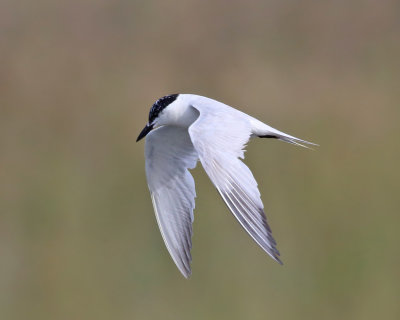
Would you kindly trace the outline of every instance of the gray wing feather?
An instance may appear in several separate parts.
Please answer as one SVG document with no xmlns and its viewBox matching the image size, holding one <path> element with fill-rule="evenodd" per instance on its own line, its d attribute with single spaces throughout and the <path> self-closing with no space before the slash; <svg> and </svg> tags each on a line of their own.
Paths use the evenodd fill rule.
<svg viewBox="0 0 400 320">
<path fill-rule="evenodd" d="M 251 124 L 248 117 L 239 111 L 223 104 L 207 98 L 202 97 L 192 102 L 192 106 L 200 112 L 199 118 L 189 128 L 189 133 L 200 160 L 206 172 L 217 189 L 228 207 L 240 224 L 262 249 L 266 251 L 273 259 L 280 263 L 279 252 L 276 247 L 276 242 L 273 237 L 264 212 L 262 203 L 256 180 L 249 169 L 239 158 L 244 158 L 244 147 L 251 135 Z"/>
<path fill-rule="evenodd" d="M 195 167 L 198 159 L 198 155 L 194 148 L 186 129 L 178 127 L 161 127 L 149 133 L 146 139 L 145 153 L 146 159 L 146 175 L 157 220 L 163 239 L 170 254 L 177 267 L 185 277 L 189 277 L 191 273 L 190 263 L 192 259 L 190 251 L 192 246 L 191 238 L 192 236 L 193 210 L 195 206 L 195 186 L 193 178 L 188 170 Z"/>
</svg>

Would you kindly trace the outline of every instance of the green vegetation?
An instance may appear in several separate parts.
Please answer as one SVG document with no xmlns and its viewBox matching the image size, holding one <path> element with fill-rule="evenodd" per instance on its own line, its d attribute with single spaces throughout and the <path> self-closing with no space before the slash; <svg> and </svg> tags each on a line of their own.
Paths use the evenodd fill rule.
<svg viewBox="0 0 400 320">
<path fill-rule="evenodd" d="M 310 2 L 282 1 L 190 1 L 169 3 L 161 1 L 13 1 L 5 0 L 0 11 L 0 319 L 7 319 L 306 319 L 400 319 L 399 191 L 400 117 L 400 27 L 397 1 Z M 256 176 L 284 265 L 280 266 L 260 250 L 229 213 L 199 165 L 194 171 L 198 194 L 195 215 L 192 278 L 187 281 L 182 277 L 169 256 L 157 227 L 145 179 L 143 145 L 134 141 L 146 121 L 149 108 L 158 97 L 176 92 L 201 94 L 223 101 L 263 120 L 274 127 L 321 145 L 314 152 L 272 140 L 259 139 L 249 143 L 246 161 Z"/>
</svg>

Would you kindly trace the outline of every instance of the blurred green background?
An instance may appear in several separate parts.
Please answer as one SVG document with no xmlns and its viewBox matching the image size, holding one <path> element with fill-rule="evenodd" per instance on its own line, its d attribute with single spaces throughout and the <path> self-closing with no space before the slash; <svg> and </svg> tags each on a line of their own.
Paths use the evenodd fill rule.
<svg viewBox="0 0 400 320">
<path fill-rule="evenodd" d="M 0 9 L 0 319 L 396 319 L 400 319 L 399 190 L 400 125 L 400 6 L 398 1 L 237 1 L 211 0 L 167 1 L 89 0 L 55 1 L 1 0 Z M 278 265 L 256 246 L 228 211 L 199 165 L 194 171 L 198 195 L 195 214 L 192 278 L 185 281 L 170 258 L 157 227 L 145 179 L 143 145 L 134 141 L 147 120 L 149 108 L 158 97 L 174 92 L 202 94 L 227 103 L 261 119 L 276 128 L 321 145 L 313 152 L 273 140 L 255 139 L 248 147 L 246 162 L 257 177 L 267 214 L 285 265 Z"/>
</svg>

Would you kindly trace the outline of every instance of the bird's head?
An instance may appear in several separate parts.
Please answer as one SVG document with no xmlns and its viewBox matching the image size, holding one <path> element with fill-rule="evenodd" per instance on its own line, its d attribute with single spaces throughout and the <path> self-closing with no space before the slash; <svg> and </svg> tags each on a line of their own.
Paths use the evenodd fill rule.
<svg viewBox="0 0 400 320">
<path fill-rule="evenodd" d="M 147 124 L 141 132 L 138 137 L 136 141 L 143 139 L 150 131 L 160 126 L 164 125 L 167 120 L 165 110 L 169 105 L 175 101 L 179 94 L 171 94 L 173 95 L 168 95 L 161 98 L 156 101 L 151 108 L 149 114 L 149 120 Z"/>
</svg>

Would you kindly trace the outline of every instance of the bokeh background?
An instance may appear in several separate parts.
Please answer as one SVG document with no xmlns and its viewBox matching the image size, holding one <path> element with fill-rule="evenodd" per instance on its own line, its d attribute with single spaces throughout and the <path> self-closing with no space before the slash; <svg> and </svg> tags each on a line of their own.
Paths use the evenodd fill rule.
<svg viewBox="0 0 400 320">
<path fill-rule="evenodd" d="M 399 189 L 400 125 L 400 6 L 397 0 L 367 1 L 256 1 L 198 0 L 180 1 L 74 0 L 57 1 L 1 0 L 0 8 L 0 319 L 400 319 L 400 202 Z M 314 152 L 273 140 L 257 139 L 248 146 L 246 162 L 257 177 L 268 217 L 284 261 L 284 267 L 275 263 L 248 237 L 228 211 L 199 165 L 194 171 L 198 195 L 195 214 L 192 278 L 185 281 L 168 255 L 157 227 L 145 179 L 143 145 L 134 141 L 146 122 L 149 108 L 158 97 L 176 92 L 201 94 L 217 99 L 247 112 L 288 133 L 321 144 Z"/>
</svg>

